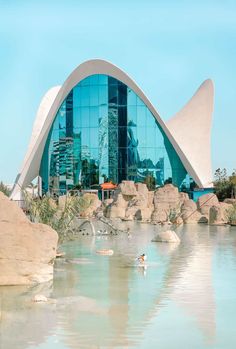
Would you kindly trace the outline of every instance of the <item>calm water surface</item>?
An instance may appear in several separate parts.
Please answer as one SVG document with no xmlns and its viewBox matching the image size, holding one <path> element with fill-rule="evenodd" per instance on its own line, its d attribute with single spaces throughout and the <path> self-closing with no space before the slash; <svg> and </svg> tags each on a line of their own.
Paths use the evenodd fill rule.
<svg viewBox="0 0 236 349">
<path fill-rule="evenodd" d="M 31 288 L 27 287 L 0 287 L 1 301 L 0 344 L 1 349 L 23 349 L 116 348 L 153 348 L 170 349 L 174 348 L 209 349 L 232 349 L 236 348 L 236 229 L 225 227 L 210 227 L 203 225 L 189 225 L 176 230 L 182 240 L 179 245 L 172 244 L 154 243 L 151 240 L 160 227 L 134 223 L 125 223 L 131 228 L 132 238 L 128 239 L 125 234 L 116 237 L 100 238 L 85 235 L 75 241 L 65 244 L 63 248 L 66 253 L 66 259 L 57 260 L 55 267 L 55 277 L 52 283 Z M 32 304 L 31 299 L 36 294 L 43 294 L 57 300 L 57 304 Z M 146 268 L 137 267 L 134 256 L 145 252 L 148 256 Z M 114 255 L 109 257 L 95 254 L 97 249 L 110 248 L 114 250 Z"/>
</svg>

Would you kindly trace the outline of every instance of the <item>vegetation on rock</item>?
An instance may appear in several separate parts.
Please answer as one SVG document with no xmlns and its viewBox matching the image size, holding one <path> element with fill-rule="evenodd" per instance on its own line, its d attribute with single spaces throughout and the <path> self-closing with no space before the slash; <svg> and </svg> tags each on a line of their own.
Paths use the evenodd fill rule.
<svg viewBox="0 0 236 349">
<path fill-rule="evenodd" d="M 1 181 L 0 184 L 0 191 L 3 192 L 8 198 L 10 195 L 10 191 L 8 187 Z"/>
<path fill-rule="evenodd" d="M 79 197 L 74 196 L 66 197 L 63 205 L 58 204 L 56 201 L 48 197 L 38 198 L 36 199 L 31 196 L 25 192 L 24 195 L 26 203 L 27 210 L 29 214 L 31 222 L 43 223 L 51 226 L 55 230 L 56 230 L 59 236 L 59 244 L 66 240 L 71 239 L 75 232 L 78 227 L 74 224 L 76 218 L 85 212 L 91 205 L 92 201 L 91 197 L 87 195 Z"/>
<path fill-rule="evenodd" d="M 144 182 L 147 186 L 148 190 L 153 191 L 151 190 L 155 190 L 156 186 L 156 179 L 151 175 L 147 175 L 144 180 Z"/>
<path fill-rule="evenodd" d="M 231 205 L 233 206 L 229 208 L 226 213 L 228 221 L 228 223 L 232 225 L 236 225 L 236 204 L 233 204 L 235 205 Z"/>
</svg>

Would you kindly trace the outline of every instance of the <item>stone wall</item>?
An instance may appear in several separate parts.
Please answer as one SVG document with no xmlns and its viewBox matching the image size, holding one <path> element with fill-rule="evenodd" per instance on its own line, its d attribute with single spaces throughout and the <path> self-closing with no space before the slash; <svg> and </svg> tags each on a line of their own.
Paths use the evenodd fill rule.
<svg viewBox="0 0 236 349">
<path fill-rule="evenodd" d="M 147 186 L 142 183 L 135 183 L 132 181 L 123 181 L 116 190 L 114 199 L 107 201 L 104 212 L 107 218 L 119 218 L 123 220 L 132 220 L 136 219 L 145 222 L 151 222 L 154 224 L 169 222 L 177 224 L 185 223 L 186 224 L 200 223 L 219 224 L 223 224 L 227 223 L 227 210 L 231 203 L 219 203 L 217 196 L 213 193 L 202 195 L 196 203 L 189 198 L 188 194 L 178 191 L 178 188 L 171 184 L 167 184 L 155 191 L 148 191 Z M 216 212 L 216 206 L 218 211 Z"/>
</svg>

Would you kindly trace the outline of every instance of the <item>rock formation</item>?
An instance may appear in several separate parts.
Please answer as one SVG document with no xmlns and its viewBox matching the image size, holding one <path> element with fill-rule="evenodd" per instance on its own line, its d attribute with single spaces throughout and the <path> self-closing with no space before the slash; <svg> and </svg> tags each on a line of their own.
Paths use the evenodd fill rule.
<svg viewBox="0 0 236 349">
<path fill-rule="evenodd" d="M 123 181 L 118 187 L 115 193 L 114 200 L 104 202 L 105 212 L 105 216 L 109 218 L 120 218 L 124 220 L 132 220 L 136 219 L 145 222 L 161 223 L 169 221 L 171 217 L 175 224 L 178 220 L 178 224 L 182 223 L 182 218 L 180 217 L 181 207 L 184 201 L 188 199 L 188 195 L 185 193 L 179 193 L 178 188 L 169 183 L 163 187 L 159 188 L 155 191 L 148 191 L 146 184 L 140 183 L 135 183 L 132 181 Z"/>
<path fill-rule="evenodd" d="M 170 184 L 166 184 L 165 186 L 160 188 L 155 191 L 154 196 L 154 210 L 152 214 L 152 222 L 158 223 L 167 221 L 172 220 L 176 220 L 178 216 L 180 216 L 181 211 L 181 207 L 184 201 L 190 197 L 185 193 L 179 193 L 178 188 Z"/>
<path fill-rule="evenodd" d="M 186 200 L 185 200 L 181 208 L 181 215 L 184 223 L 198 223 L 201 218 L 202 218 L 202 214 L 197 210 L 197 205 L 193 200 L 189 199 L 188 199 Z"/>
<path fill-rule="evenodd" d="M 225 202 L 221 202 L 217 205 L 211 206 L 209 212 L 209 224 L 212 225 L 223 225 L 228 223 L 229 221 L 228 213 L 232 206 L 231 204 Z"/>
<path fill-rule="evenodd" d="M 82 198 L 85 203 L 85 207 L 80 212 L 80 216 L 84 218 L 88 218 L 92 217 L 97 210 L 101 205 L 101 201 L 99 200 L 97 195 L 92 193 L 85 193 L 82 197 Z"/>
<path fill-rule="evenodd" d="M 80 216 L 83 218 L 89 218 L 93 216 L 97 210 L 97 209 L 101 207 L 101 202 L 96 194 L 92 193 L 86 193 L 81 196 L 70 196 L 62 195 L 64 196 L 59 196 L 58 203 L 59 208 L 62 212 L 64 210 L 67 203 L 73 202 L 79 200 L 80 212 Z"/>
<path fill-rule="evenodd" d="M 154 208 L 153 203 L 153 197 L 154 193 L 148 191 L 146 184 L 140 183 L 135 184 L 133 181 L 122 181 L 118 188 L 115 192 L 114 200 L 106 206 L 105 213 L 106 217 L 111 218 L 120 218 L 124 220 L 130 220 L 137 219 L 143 221 L 149 221 L 151 217 L 152 212 Z"/>
<path fill-rule="evenodd" d="M 209 217 L 209 211 L 211 206 L 219 206 L 219 202 L 217 197 L 216 195 L 212 193 L 207 193 L 209 194 L 205 194 L 198 198 L 197 203 L 197 207 L 199 211 L 203 215 Z"/>
<path fill-rule="evenodd" d="M 208 223 L 210 216 L 210 224 L 225 224 L 227 221 L 227 210 L 232 201 L 221 203 L 218 200 L 217 196 L 213 193 L 209 193 L 201 196 L 196 203 L 190 199 L 187 193 L 179 192 L 177 187 L 176 187 L 171 184 L 167 184 L 159 188 L 155 191 L 148 191 L 147 186 L 142 183 L 135 183 L 132 181 L 123 181 L 118 187 L 113 200 L 109 199 L 104 203 L 105 211 L 105 216 L 109 218 L 119 218 L 123 220 L 139 220 L 145 222 L 151 222 L 154 224 L 169 222 L 178 225 L 184 223 L 190 224 L 197 223 Z"/>
<path fill-rule="evenodd" d="M 49 226 L 42 224 L 37 224 L 31 223 L 20 208 L 13 202 L 8 199 L 4 194 L 0 192 L 0 273 L 0 285 L 23 285 L 39 283 L 48 281 L 53 278 L 53 265 L 56 255 L 58 236 L 56 232 Z"/>
</svg>

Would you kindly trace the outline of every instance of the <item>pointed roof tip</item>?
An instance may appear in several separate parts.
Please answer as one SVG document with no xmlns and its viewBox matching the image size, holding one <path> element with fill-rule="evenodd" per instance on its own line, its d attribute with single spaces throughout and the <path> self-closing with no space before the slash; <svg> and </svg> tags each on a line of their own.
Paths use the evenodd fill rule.
<svg viewBox="0 0 236 349">
<path fill-rule="evenodd" d="M 209 79 L 204 80 L 200 86 L 199 87 L 197 91 L 202 90 L 200 89 L 204 89 L 211 90 L 214 94 L 214 83 L 212 79 L 208 78 Z"/>
<path fill-rule="evenodd" d="M 211 157 L 211 152 L 210 145 L 212 116 L 214 101 L 214 85 L 212 79 L 205 79 L 193 95 L 179 111 L 166 122 L 166 124 L 174 140 L 188 160 L 186 165 L 191 164 L 192 169 L 198 178 L 200 187 L 206 186 L 206 183 L 212 182 Z M 193 130 L 193 132 L 189 132 L 189 130 Z M 186 168 L 189 172 L 191 170 Z"/>
<path fill-rule="evenodd" d="M 211 105 L 213 109 L 214 99 L 214 83 L 212 79 L 208 78 L 209 79 L 204 80 L 192 96 L 179 111 L 174 114 L 167 122 L 168 126 L 173 120 L 175 120 L 177 116 L 179 120 L 180 115 L 181 117 L 185 116 L 185 114 L 186 108 L 190 108 L 195 105 L 194 109 L 195 107 L 196 109 L 196 102 L 197 104 L 203 99 L 207 99 L 207 104 L 205 101 L 204 104 L 207 105 Z"/>
</svg>

